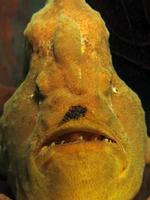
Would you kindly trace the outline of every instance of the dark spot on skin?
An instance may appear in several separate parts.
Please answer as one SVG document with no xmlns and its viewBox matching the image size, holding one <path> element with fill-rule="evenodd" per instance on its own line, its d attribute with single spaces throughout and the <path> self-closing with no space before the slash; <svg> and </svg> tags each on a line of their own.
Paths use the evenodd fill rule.
<svg viewBox="0 0 150 200">
<path fill-rule="evenodd" d="M 62 121 L 60 122 L 62 123 L 69 122 L 67 121 L 73 120 L 77 120 L 82 117 L 84 117 L 87 111 L 87 108 L 85 107 L 83 107 L 79 105 L 75 106 L 72 106 L 69 110 L 64 116 Z"/>
<path fill-rule="evenodd" d="M 42 94 L 38 86 L 36 84 L 36 87 L 34 93 L 33 100 L 38 104 L 39 104 L 43 101 L 45 101 L 43 100 L 47 97 L 46 96 Z"/>
</svg>

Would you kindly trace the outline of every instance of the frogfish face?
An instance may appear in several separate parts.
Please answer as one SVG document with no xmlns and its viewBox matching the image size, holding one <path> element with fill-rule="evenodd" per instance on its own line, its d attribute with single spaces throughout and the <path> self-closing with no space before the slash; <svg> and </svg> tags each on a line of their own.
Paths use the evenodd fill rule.
<svg viewBox="0 0 150 200">
<path fill-rule="evenodd" d="M 27 56 L 29 60 L 27 68 L 27 76 L 23 82 L 5 105 L 4 112 L 0 120 L 1 145 L 0 158 L 0 169 L 2 173 L 7 175 L 8 182 L 14 193 L 17 200 L 70 200 L 128 200 L 133 198 L 138 191 L 141 184 L 145 162 L 145 149 L 147 137 L 143 110 L 138 96 L 119 78 L 114 69 L 112 64 L 108 41 L 109 34 L 100 15 L 86 4 L 84 0 L 51 0 L 38 13 L 34 14 L 24 33 L 27 41 Z"/>
</svg>

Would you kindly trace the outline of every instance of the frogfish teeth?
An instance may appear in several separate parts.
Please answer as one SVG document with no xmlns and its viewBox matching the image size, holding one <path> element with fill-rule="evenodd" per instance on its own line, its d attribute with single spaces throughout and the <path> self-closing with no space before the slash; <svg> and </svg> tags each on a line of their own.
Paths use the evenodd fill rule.
<svg viewBox="0 0 150 200">
<path fill-rule="evenodd" d="M 27 75 L 25 79 L 5 105 L 3 114 L 0 120 L 0 173 L 7 178 L 7 181 L 15 196 L 16 200 L 119 200 L 132 200 L 140 188 L 146 159 L 150 158 L 147 152 L 149 146 L 145 123 L 144 112 L 138 97 L 118 76 L 113 67 L 108 43 L 109 33 L 100 15 L 95 11 L 83 0 L 50 0 L 40 11 L 34 14 L 24 33 L 26 39 L 28 60 L 29 65 L 26 67 Z"/>
</svg>

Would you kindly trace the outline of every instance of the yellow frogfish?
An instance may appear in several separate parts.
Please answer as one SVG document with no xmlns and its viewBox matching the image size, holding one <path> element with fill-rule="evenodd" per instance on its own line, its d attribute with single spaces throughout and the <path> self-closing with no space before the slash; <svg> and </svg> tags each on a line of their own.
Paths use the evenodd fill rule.
<svg viewBox="0 0 150 200">
<path fill-rule="evenodd" d="M 0 120 L 0 173 L 7 176 L 7 181 L 13 192 L 17 200 L 130 200 L 134 198 L 141 185 L 145 163 L 150 160 L 150 143 L 147 134 L 144 112 L 138 97 L 118 76 L 113 66 L 109 46 L 109 33 L 99 13 L 95 11 L 83 0 L 49 0 L 43 8 L 33 16 L 24 33 L 27 41 L 28 55 L 30 58 L 27 75 L 25 79 L 5 105 L 3 114 Z"/>
</svg>

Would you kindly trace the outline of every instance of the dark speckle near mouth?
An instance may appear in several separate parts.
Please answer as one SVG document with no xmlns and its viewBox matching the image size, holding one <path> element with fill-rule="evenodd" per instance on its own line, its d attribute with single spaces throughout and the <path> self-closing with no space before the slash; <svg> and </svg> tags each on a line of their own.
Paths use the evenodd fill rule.
<svg viewBox="0 0 150 200">
<path fill-rule="evenodd" d="M 75 106 L 72 106 L 69 110 L 64 116 L 61 122 L 61 124 L 67 122 L 71 120 L 77 120 L 82 117 L 84 117 L 87 111 L 87 108 L 79 105 Z"/>
</svg>

